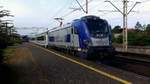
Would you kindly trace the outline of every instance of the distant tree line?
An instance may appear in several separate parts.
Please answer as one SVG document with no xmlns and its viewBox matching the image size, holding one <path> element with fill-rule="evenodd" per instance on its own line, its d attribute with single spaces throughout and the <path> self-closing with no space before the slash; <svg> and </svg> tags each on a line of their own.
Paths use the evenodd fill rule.
<svg viewBox="0 0 150 84">
<path fill-rule="evenodd" d="M 140 22 L 137 22 L 135 26 L 135 28 L 128 29 L 128 45 L 141 46 L 150 46 L 150 24 L 145 25 L 147 24 L 141 25 Z M 113 43 L 122 44 L 123 41 L 122 30 L 121 26 L 116 26 L 112 29 L 113 35 Z"/>
<path fill-rule="evenodd" d="M 1 64 L 2 57 L 2 53 L 4 48 L 6 48 L 6 47 L 14 44 L 15 43 L 20 43 L 21 42 L 20 37 L 20 35 L 16 33 L 18 32 L 15 31 L 14 25 L 12 20 L 3 20 L 4 17 L 13 17 L 13 15 L 10 15 L 10 11 L 8 10 L 0 10 L 0 62 Z"/>
</svg>

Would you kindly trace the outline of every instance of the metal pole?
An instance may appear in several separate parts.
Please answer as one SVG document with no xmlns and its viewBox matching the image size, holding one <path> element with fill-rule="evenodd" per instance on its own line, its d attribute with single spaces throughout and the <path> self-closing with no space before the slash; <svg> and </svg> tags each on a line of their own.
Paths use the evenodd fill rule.
<svg viewBox="0 0 150 84">
<path fill-rule="evenodd" d="M 46 32 L 45 39 L 45 48 L 49 47 L 48 46 L 48 28 L 46 28 Z"/>
<path fill-rule="evenodd" d="M 86 0 L 86 14 L 88 14 L 88 0 Z"/>
<path fill-rule="evenodd" d="M 142 3 L 140 2 L 136 2 L 133 6 L 129 11 L 129 13 L 127 9 L 128 9 L 128 1 L 127 0 L 123 0 L 123 12 L 116 6 L 110 1 L 106 0 L 105 2 L 108 2 L 118 10 L 123 16 L 123 33 L 122 31 L 123 35 L 123 51 L 127 51 L 128 47 L 128 21 L 127 23 L 128 17 L 127 18 L 128 15 L 134 8 L 138 3 Z"/>
<path fill-rule="evenodd" d="M 61 24 L 58 26 L 62 27 L 63 23 L 63 20 L 65 19 L 61 18 L 55 18 L 53 19 L 57 21 Z"/>
<path fill-rule="evenodd" d="M 125 52 L 125 0 L 123 2 L 123 49 Z"/>
<path fill-rule="evenodd" d="M 129 1 L 125 0 L 123 2 L 123 47 L 124 51 L 127 51 L 128 45 L 128 40 L 127 29 L 128 31 L 127 26 L 127 10 L 128 12 L 127 8 L 127 4 L 128 2 Z"/>
<path fill-rule="evenodd" d="M 128 1 L 126 0 L 125 1 L 125 51 L 127 51 L 128 47 L 128 30 L 127 17 L 127 13 L 128 9 L 127 11 L 128 4 Z"/>
</svg>

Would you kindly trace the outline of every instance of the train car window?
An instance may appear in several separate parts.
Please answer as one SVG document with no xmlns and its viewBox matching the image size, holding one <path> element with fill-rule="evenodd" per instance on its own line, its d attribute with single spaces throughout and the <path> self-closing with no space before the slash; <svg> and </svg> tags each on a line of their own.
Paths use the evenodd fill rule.
<svg viewBox="0 0 150 84">
<path fill-rule="evenodd" d="M 71 28 L 71 34 L 78 34 L 77 28 Z"/>
<path fill-rule="evenodd" d="M 66 43 L 67 42 L 71 42 L 71 38 L 70 34 L 67 34 L 65 38 Z"/>
<path fill-rule="evenodd" d="M 37 40 L 42 40 L 40 41 L 45 40 L 45 37 L 43 36 L 39 36 L 41 37 L 37 37 Z"/>
<path fill-rule="evenodd" d="M 71 34 L 73 34 L 73 28 L 71 28 Z"/>
<path fill-rule="evenodd" d="M 77 28 L 74 28 L 74 33 L 77 34 L 78 34 L 78 32 Z"/>
<path fill-rule="evenodd" d="M 50 42 L 54 42 L 54 37 L 52 36 L 48 38 L 50 39 L 49 40 Z"/>
<path fill-rule="evenodd" d="M 31 38 L 31 40 L 35 40 L 35 38 Z"/>
</svg>

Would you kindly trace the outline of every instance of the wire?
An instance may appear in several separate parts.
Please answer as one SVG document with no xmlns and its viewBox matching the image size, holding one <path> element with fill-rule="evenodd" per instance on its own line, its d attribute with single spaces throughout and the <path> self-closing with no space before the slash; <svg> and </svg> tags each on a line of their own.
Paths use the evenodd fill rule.
<svg viewBox="0 0 150 84">
<path fill-rule="evenodd" d="M 72 1 L 71 3 L 71 0 L 67 1 L 69 0 L 66 0 L 66 2 L 59 10 L 58 8 L 58 12 L 57 10 L 51 18 L 52 20 L 49 22 L 51 25 L 55 23 L 54 19 L 53 21 L 54 17 L 55 17 L 59 15 L 60 14 L 62 14 L 60 13 L 66 9 L 68 5 L 66 4 L 71 4 L 69 6 L 74 2 Z M 47 27 L 49 25 L 48 23 Z"/>
<path fill-rule="evenodd" d="M 68 1 L 67 0 L 67 3 L 62 6 L 52 17 L 52 18 L 57 16 L 57 15 L 61 13 L 59 12 L 61 12 L 66 9 L 64 8 L 67 8 L 67 4 L 69 3 L 73 3 L 72 2 L 68 2 L 71 1 L 72 0 L 70 0 Z"/>
<path fill-rule="evenodd" d="M 67 13 L 61 16 L 63 18 L 64 18 L 72 14 L 78 10 L 73 10 L 71 11 L 70 11 Z M 95 8 L 93 9 L 100 7 L 97 5 L 99 5 L 98 3 L 95 7 L 91 7 L 88 9 L 92 9 Z M 150 0 L 145 0 L 140 3 L 144 3 L 150 1 Z M 90 0 L 87 2 L 91 2 L 95 0 Z M 87 4 L 84 4 L 79 6 L 83 6 L 82 7 L 86 5 Z M 81 13 L 76 14 L 79 15 Z M 105 12 L 104 16 L 106 14 Z M 116 0 L 113 1 L 115 2 Z M 132 1 L 131 0 L 131 2 L 132 2 Z M 77 16 L 76 15 L 76 17 L 77 17 Z M 72 17 L 71 16 L 71 18 L 72 18 Z M 73 18 L 74 18 L 74 17 L 73 16 Z M 69 17 L 69 19 L 70 19 L 70 18 Z"/>
<path fill-rule="evenodd" d="M 140 3 L 145 3 L 150 1 L 150 0 L 146 0 Z"/>
<path fill-rule="evenodd" d="M 86 12 L 82 5 L 80 4 L 78 0 L 76 0 L 76 1 L 82 10 L 86 13 Z"/>
<path fill-rule="evenodd" d="M 66 2 L 56 13 L 53 13 L 55 14 L 51 17 L 53 22 L 54 17 L 59 16 L 57 15 L 61 13 L 60 12 L 64 11 L 67 6 L 68 3 L 71 3 L 67 1 L 66 0 L 67 4 Z M 69 0 L 69 1 L 70 1 L 71 0 Z M 51 23 L 51 22 L 50 21 L 50 23 Z"/>
<path fill-rule="evenodd" d="M 60 17 L 66 17 L 70 15 L 74 12 L 78 10 L 73 10 L 69 12 L 62 16 Z M 88 3 L 90 3 L 95 0 L 89 0 Z M 86 5 L 87 4 L 84 4 L 80 6 L 82 6 L 82 7 Z"/>
</svg>

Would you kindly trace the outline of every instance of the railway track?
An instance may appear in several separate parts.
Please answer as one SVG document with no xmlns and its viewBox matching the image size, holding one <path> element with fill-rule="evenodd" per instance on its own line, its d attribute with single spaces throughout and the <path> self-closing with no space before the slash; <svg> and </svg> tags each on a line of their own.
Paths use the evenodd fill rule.
<svg viewBox="0 0 150 84">
<path fill-rule="evenodd" d="M 138 54 L 131 53 L 127 53 L 119 52 L 116 56 L 112 61 L 111 63 L 104 63 L 107 65 L 118 68 L 124 70 L 131 72 L 133 72 L 137 74 L 145 76 L 150 77 L 150 56 L 146 55 Z"/>
<path fill-rule="evenodd" d="M 125 53 L 121 52 L 117 53 L 117 54 L 113 60 L 112 58 L 110 62 L 107 60 L 103 62 L 102 63 L 102 64 L 117 68 L 127 71 L 135 73 L 143 76 L 150 77 L 150 59 L 149 61 L 150 57 L 148 60 L 148 56 L 149 58 L 150 56 L 146 55 L 130 53 Z M 94 62 L 99 64 L 100 63 L 101 65 L 101 61 L 97 60 L 91 60 L 89 61 L 94 61 Z M 63 53 L 65 54 L 64 51 Z M 72 55 L 74 54 L 69 54 Z M 143 59 L 142 57 L 143 55 Z"/>
<path fill-rule="evenodd" d="M 144 54 L 131 53 L 127 52 L 117 52 L 116 58 L 117 57 L 123 58 L 127 59 L 139 61 L 144 62 L 149 62 L 150 64 L 150 55 Z"/>
<path fill-rule="evenodd" d="M 150 77 L 150 60 L 149 60 L 150 58 L 147 58 L 150 57 L 150 56 L 146 55 L 139 54 L 129 53 L 117 52 L 117 54 L 113 60 L 112 58 L 110 63 L 108 60 L 107 60 L 103 62 L 102 61 L 102 64 L 113 67 L 121 69 L 127 71 L 135 73 L 143 76 Z M 101 62 L 98 60 L 89 60 L 92 61 L 99 64 L 100 63 L 101 65 Z M 52 49 L 53 50 L 61 53 L 66 54 L 66 53 L 58 50 Z M 67 53 L 67 56 L 68 55 L 72 55 L 71 53 Z M 146 57 L 144 56 L 148 56 Z"/>
<path fill-rule="evenodd" d="M 115 56 L 115 58 L 110 61 L 106 60 L 107 61 L 102 62 L 102 64 L 117 68 L 127 71 L 135 73 L 143 76 L 150 77 L 150 58 L 147 57 L 150 57 L 150 56 L 146 55 L 130 53 L 126 53 L 120 52 Z M 91 60 L 89 61 L 94 61 L 94 62 L 99 64 L 100 63 L 101 65 L 101 61 L 99 60 Z M 67 53 L 67 55 L 74 55 L 71 53 Z M 57 51 L 61 52 L 65 54 L 64 52 L 57 50 Z"/>
</svg>

